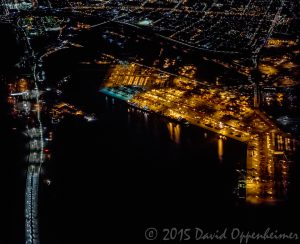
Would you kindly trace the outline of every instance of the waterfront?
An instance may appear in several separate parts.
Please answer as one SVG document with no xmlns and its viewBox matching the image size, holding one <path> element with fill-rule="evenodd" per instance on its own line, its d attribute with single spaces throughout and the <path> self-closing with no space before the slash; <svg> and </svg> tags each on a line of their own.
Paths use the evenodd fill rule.
<svg viewBox="0 0 300 244">
<path fill-rule="evenodd" d="M 103 103 L 99 110 L 99 121 L 92 123 L 88 123 L 72 118 L 66 119 L 59 127 L 56 133 L 56 142 L 53 148 L 53 156 L 52 161 L 45 169 L 53 183 L 42 194 L 41 228 L 48 231 L 46 240 L 53 240 L 56 232 L 57 243 L 63 243 L 75 238 L 72 234 L 75 229 L 78 233 L 76 238 L 100 240 L 103 236 L 115 239 L 129 237 L 133 240 L 141 240 L 142 236 L 133 236 L 134 233 L 152 223 L 158 225 L 171 224 L 186 225 L 190 224 L 205 225 L 206 228 L 213 229 L 219 226 L 235 225 L 251 227 L 259 221 L 261 228 L 273 224 L 282 229 L 287 226 L 285 222 L 279 225 L 275 220 L 287 220 L 290 216 L 291 209 L 284 207 L 265 207 L 245 206 L 243 202 L 238 206 L 236 197 L 233 193 L 233 188 L 236 182 L 235 169 L 239 166 L 238 162 L 245 162 L 246 146 L 229 138 L 224 144 L 223 159 L 220 163 L 218 152 L 218 135 L 192 127 L 182 127 L 180 145 L 171 140 L 167 127 L 169 122 L 162 118 L 155 115 L 149 116 L 147 125 L 144 112 L 129 112 L 126 104 L 116 101 L 112 106 L 112 99 L 107 100 L 109 108 L 105 108 L 106 102 L 105 96 L 100 94 L 96 104 Z M 110 223 L 100 230 L 101 236 L 97 234 L 102 223 Z M 117 228 L 119 235 L 112 235 Z M 132 115 L 129 123 L 127 115 Z M 239 154 L 235 154 L 235 150 L 239 150 Z M 59 218 L 61 223 L 56 225 Z"/>
<path fill-rule="evenodd" d="M 16 244 L 25 242 L 29 244 L 91 243 L 103 241 L 103 238 L 126 240 L 145 240 L 144 232 L 150 225 L 154 227 L 205 227 L 214 231 L 218 228 L 237 227 L 257 231 L 271 227 L 284 231 L 298 231 L 291 223 L 299 219 L 298 201 L 299 179 L 298 119 L 299 103 L 297 89 L 299 70 L 299 33 L 297 29 L 299 6 L 292 3 L 286 4 L 282 1 L 250 1 L 246 6 L 239 1 L 229 1 L 223 5 L 216 2 L 204 4 L 191 1 L 173 1 L 167 4 L 160 1 L 111 1 L 103 3 L 76 3 L 47 1 L 43 3 L 21 4 L 1 1 L 1 21 L 14 29 L 16 36 L 7 35 L 8 39 L 1 48 L 11 49 L 10 55 L 1 60 L 4 71 L 1 75 L 1 137 L 5 140 L 4 154 L 8 159 L 4 166 L 4 183 L 9 185 L 8 191 L 4 191 L 5 221 L 7 234 L 2 236 L 0 242 Z M 17 39 L 18 46 L 10 45 Z M 278 55 L 273 55 L 272 50 L 279 51 Z M 19 58 L 18 48 L 23 49 Z M 7 28 L 0 28 L 7 34 Z"/>
<path fill-rule="evenodd" d="M 290 191 L 288 198 L 294 201 L 273 206 L 247 206 L 241 190 L 240 200 L 236 190 L 241 175 L 236 171 L 246 169 L 246 144 L 229 138 L 222 140 L 218 134 L 190 125 L 186 125 L 164 117 L 129 106 L 126 102 L 100 93 L 99 89 L 104 83 L 109 66 L 98 66 L 79 64 L 66 83 L 60 88 L 63 93 L 58 100 L 71 104 L 76 108 L 91 113 L 95 113 L 96 121 L 88 122 L 80 117 L 66 114 L 57 127 L 52 153 L 52 160 L 45 168 L 47 175 L 53 182 L 42 195 L 42 226 L 49 231 L 44 238 L 48 240 L 55 240 L 52 234 L 56 233 L 62 243 L 70 238 L 71 232 L 66 231 L 65 226 L 69 229 L 76 229 L 80 233 L 89 233 L 90 238 L 101 238 L 96 236 L 96 226 L 89 222 L 90 218 L 111 223 L 103 231 L 103 235 L 113 235 L 112 231 L 120 225 L 127 225 L 120 230 L 123 235 L 132 237 L 134 231 L 150 223 L 161 224 L 204 224 L 212 229 L 219 225 L 224 226 L 238 224 L 249 228 L 259 221 L 259 228 L 275 224 L 282 229 L 288 226 L 279 224 L 276 220 L 287 221 L 294 206 L 296 192 Z M 126 224 L 128 219 L 134 219 L 137 224 Z M 62 222 L 58 228 L 55 224 L 58 217 Z M 76 224 L 86 221 L 86 227 Z M 142 236 L 133 236 L 138 240 Z M 77 237 L 86 238 L 84 234 Z M 295 187 L 296 182 L 292 180 Z"/>
</svg>

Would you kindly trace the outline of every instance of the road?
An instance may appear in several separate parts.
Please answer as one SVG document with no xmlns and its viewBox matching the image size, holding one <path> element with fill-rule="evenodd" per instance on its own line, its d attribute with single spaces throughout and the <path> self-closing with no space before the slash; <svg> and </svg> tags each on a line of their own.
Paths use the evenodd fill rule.
<svg viewBox="0 0 300 244">
<path fill-rule="evenodd" d="M 41 92 L 38 85 L 37 68 L 36 70 L 38 60 L 31 45 L 30 40 L 27 35 L 26 30 L 23 29 L 18 19 L 17 23 L 18 31 L 23 34 L 23 37 L 26 38 L 25 46 L 27 55 L 25 59 L 28 70 L 32 77 L 28 81 L 28 87 L 30 87 L 29 91 L 12 95 L 21 97 L 23 101 L 25 101 L 31 104 L 31 111 L 30 115 L 36 126 L 27 125 L 27 131 L 24 133 L 30 138 L 29 147 L 29 154 L 27 158 L 28 165 L 27 172 L 25 194 L 25 236 L 26 244 L 39 244 L 38 211 L 38 202 L 39 180 L 42 165 L 45 161 L 44 146 L 45 141 L 44 136 L 44 129 L 41 116 L 41 103 L 40 98 Z"/>
<path fill-rule="evenodd" d="M 38 218 L 38 200 L 39 178 L 39 174 L 40 176 L 39 168 L 32 165 L 28 167 L 27 174 L 26 186 L 25 195 L 25 238 L 26 236 L 25 243 L 28 244 L 38 244 L 40 243 L 39 239 Z"/>
</svg>

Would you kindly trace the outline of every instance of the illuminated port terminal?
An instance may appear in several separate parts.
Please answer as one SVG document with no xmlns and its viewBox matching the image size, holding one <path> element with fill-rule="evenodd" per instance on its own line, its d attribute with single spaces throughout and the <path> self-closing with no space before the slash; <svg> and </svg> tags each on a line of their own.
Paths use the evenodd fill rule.
<svg viewBox="0 0 300 244">
<path fill-rule="evenodd" d="M 219 134 L 242 142 L 247 143 L 247 174 L 245 175 L 246 201 L 250 203 L 258 203 L 267 202 L 272 203 L 277 201 L 276 192 L 280 191 L 286 194 L 287 180 L 286 175 L 289 165 L 288 155 L 294 150 L 294 139 L 280 130 L 265 114 L 252 107 L 252 98 L 245 96 L 241 96 L 237 93 L 232 91 L 227 91 L 214 87 L 208 87 L 194 80 L 184 77 L 177 76 L 152 68 L 133 63 L 115 65 L 110 69 L 106 81 L 100 91 L 105 94 L 125 101 L 129 104 L 145 111 L 151 111 L 178 121 L 180 122 L 185 121 L 196 126 L 201 127 Z M 282 181 L 282 189 L 275 189 L 278 180 Z M 276 175 L 281 173 L 282 177 L 275 176 L 275 170 Z M 285 169 L 284 171 L 278 169 L 278 167 Z"/>
</svg>

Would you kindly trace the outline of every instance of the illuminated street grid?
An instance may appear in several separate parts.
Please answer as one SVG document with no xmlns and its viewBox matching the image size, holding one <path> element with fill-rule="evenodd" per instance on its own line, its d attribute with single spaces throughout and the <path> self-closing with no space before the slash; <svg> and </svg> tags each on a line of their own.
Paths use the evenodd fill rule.
<svg viewBox="0 0 300 244">
<path fill-rule="evenodd" d="M 243 52 L 258 53 L 273 32 L 275 27 L 279 23 L 287 23 L 289 19 L 282 19 L 285 17 L 280 15 L 284 7 L 290 7 L 288 1 L 282 0 L 244 0 L 190 1 L 177 0 L 171 1 L 146 0 L 146 1 L 111 0 L 109 1 L 99 1 L 92 4 L 84 4 L 80 2 L 74 2 L 62 1 L 60 5 L 56 7 L 56 11 L 66 11 L 70 10 L 75 11 L 74 15 L 78 14 L 83 14 L 87 16 L 97 16 L 105 22 L 112 21 L 116 21 L 138 26 L 147 26 L 163 37 L 173 41 L 182 43 L 188 46 L 215 52 L 236 53 Z M 31 5 L 22 1 L 21 3 L 3 4 L 4 8 L 3 10 L 4 14 L 13 9 L 30 9 Z M 43 6 L 45 8 L 54 6 L 49 2 L 48 6 Z M 34 6 L 36 2 L 32 1 Z"/>
<path fill-rule="evenodd" d="M 247 174 L 240 184 L 246 184 L 246 200 L 251 203 L 272 202 L 279 200 L 286 194 L 287 184 L 287 175 L 289 168 L 288 154 L 294 151 L 295 142 L 290 136 L 285 134 L 277 128 L 275 124 L 269 120 L 265 114 L 251 107 L 252 99 L 246 96 L 241 96 L 237 92 L 210 87 L 209 89 L 205 85 L 193 80 L 184 77 L 176 76 L 151 68 L 149 68 L 133 63 L 128 65 L 121 64 L 113 66 L 104 86 L 101 90 L 104 93 L 126 101 L 131 105 L 146 111 L 152 111 L 180 122 L 193 124 L 231 138 L 247 143 Z M 132 99 L 127 100 L 128 96 L 132 96 Z"/>
<path fill-rule="evenodd" d="M 264 1 L 258 0 L 237 0 L 215 1 L 186 1 L 178 0 L 161 2 L 163 1 L 112 1 L 104 3 L 99 3 L 98 8 L 102 10 L 101 15 L 105 16 L 109 19 L 138 26 L 147 26 L 152 29 L 160 35 L 168 39 L 201 49 L 227 53 L 248 52 L 258 53 L 269 37 L 278 21 L 285 1 L 281 0 Z M 75 9 L 84 9 L 88 11 L 86 7 L 79 6 Z M 96 11 L 94 6 L 90 10 L 91 12 Z"/>
</svg>

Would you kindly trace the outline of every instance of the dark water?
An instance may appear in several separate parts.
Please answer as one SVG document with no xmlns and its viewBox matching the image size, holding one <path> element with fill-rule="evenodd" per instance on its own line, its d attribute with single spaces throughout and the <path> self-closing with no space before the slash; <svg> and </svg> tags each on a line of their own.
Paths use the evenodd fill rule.
<svg viewBox="0 0 300 244">
<path fill-rule="evenodd" d="M 25 164 L 23 160 L 24 154 L 24 139 L 19 130 L 14 130 L 12 129 L 19 126 L 18 122 L 13 120 L 9 115 L 10 109 L 7 103 L 7 84 L 14 81 L 16 77 L 16 71 L 13 67 L 13 64 L 18 60 L 19 52 L 19 48 L 15 40 L 13 29 L 8 25 L 4 24 L 0 24 L 0 29 L 2 33 L 0 49 L 1 56 L 0 59 L 0 131 L 1 145 L 0 149 L 1 161 L 1 174 L 0 181 L 1 199 L 0 203 L 1 213 L 0 223 L 1 227 L 0 234 L 0 243 L 11 244 L 24 243 L 24 196 L 24 181 Z"/>
<path fill-rule="evenodd" d="M 74 239 L 73 230 L 78 233 L 78 238 L 85 239 L 86 235 L 99 241 L 102 237 L 97 235 L 97 228 L 108 222 L 106 228 L 98 231 L 105 236 L 116 228 L 124 235 L 135 233 L 137 236 L 143 233 L 137 229 L 149 224 L 179 223 L 192 217 L 195 221 L 203 215 L 207 215 L 208 211 L 215 216 L 217 209 L 236 205 L 237 200 L 233 193 L 237 180 L 235 169 L 245 168 L 246 158 L 246 145 L 231 139 L 223 140 L 223 152 L 220 156 L 219 135 L 191 126 L 184 126 L 152 113 L 146 113 L 128 106 L 125 102 L 107 97 L 98 91 L 105 77 L 108 67 L 77 66 L 72 72 L 71 80 L 64 86 L 61 100 L 70 103 L 87 112 L 96 114 L 98 121 L 90 123 L 71 117 L 65 119 L 56 129 L 54 143 L 52 147 L 52 159 L 45 167 L 45 175 L 54 181 L 49 187 L 43 185 L 41 211 L 44 240 L 50 243 L 68 243 L 69 238 Z M 134 221 L 133 229 L 127 232 L 129 226 L 128 221 Z M 111 236 L 120 238 L 122 234 Z"/>
<path fill-rule="evenodd" d="M 260 207 L 237 205 L 236 199 L 232 193 L 236 181 L 234 169 L 242 167 L 245 162 L 245 145 L 229 139 L 224 142 L 224 155 L 221 163 L 218 154 L 218 138 L 215 134 L 193 127 L 181 127 L 179 144 L 170 139 L 170 134 L 167 128 L 169 121 L 152 114 L 146 116 L 144 112 L 136 111 L 128 112 L 127 104 L 110 99 L 106 100 L 104 95 L 98 94 L 93 100 L 98 106 L 97 114 L 100 119 L 94 123 L 87 123 L 69 117 L 57 128 L 52 161 L 45 167 L 46 175 L 54 181 L 50 187 L 43 186 L 41 205 L 42 232 L 45 243 L 79 243 L 100 242 L 105 238 L 111 241 L 122 240 L 143 241 L 144 230 L 149 226 L 165 227 L 172 226 L 198 226 L 212 231 L 221 228 L 236 226 L 249 230 L 264 230 L 268 227 L 291 230 L 297 228 L 285 223 L 289 218 L 296 219 L 297 213 L 286 207 Z"/>
<path fill-rule="evenodd" d="M 274 226 L 283 229 L 292 226 L 284 224 L 295 209 L 286 207 L 262 207 L 249 206 L 239 203 L 232 191 L 238 181 L 234 170 L 244 168 L 246 159 L 246 145 L 228 138 L 223 143 L 223 156 L 220 158 L 219 137 L 215 134 L 192 126 L 186 127 L 154 114 L 149 114 L 131 108 L 123 102 L 110 98 L 98 92 L 106 69 L 77 69 L 69 83 L 65 88 L 62 100 L 71 103 L 86 111 L 95 113 L 100 120 L 90 123 L 71 117 L 67 118 L 56 128 L 52 159 L 45 167 L 45 175 L 54 181 L 49 187 L 43 185 L 41 204 L 42 236 L 46 243 L 90 243 L 98 243 L 104 238 L 111 241 L 118 240 L 144 241 L 143 231 L 150 226 L 164 227 L 173 226 L 191 227 L 196 226 L 213 231 L 219 228 L 235 226 L 249 230 L 256 230 Z M 170 127 L 172 127 L 173 136 L 171 136 Z M 293 212 L 294 219 L 298 216 Z"/>
<path fill-rule="evenodd" d="M 22 243 L 24 238 L 23 239 L 24 232 L 23 228 L 24 224 L 23 214 L 24 202 L 23 196 L 24 192 L 24 178 L 25 166 L 23 160 L 24 150 L 22 142 L 25 142 L 23 137 L 18 132 L 11 129 L 17 126 L 13 120 L 8 117 L 8 108 L 6 104 L 6 96 L 5 91 L 6 87 L 4 81 L 4 75 L 0 73 L 1 80 L 0 89 L 0 126 L 1 150 L 1 168 L 2 176 L 0 177 L 1 201 L 0 205 L 2 210 L 1 219 L 2 225 L 0 239 L 0 243 Z"/>
<path fill-rule="evenodd" d="M 145 229 L 151 226 L 158 227 L 198 227 L 213 231 L 219 228 L 241 227 L 247 230 L 264 231 L 269 227 L 291 231 L 297 229 L 286 222 L 299 217 L 296 205 L 280 206 L 250 206 L 240 203 L 233 194 L 233 190 L 237 183 L 237 176 L 234 169 L 244 169 L 246 158 L 246 145 L 230 139 L 223 142 L 223 155 L 220 157 L 219 140 L 217 135 L 192 126 L 185 127 L 153 114 L 145 115 L 145 112 L 134 111 L 123 102 L 107 98 L 98 92 L 107 70 L 99 66 L 91 65 L 84 66 L 76 65 L 73 49 L 62 55 L 57 53 L 47 68 L 52 73 L 50 81 L 55 82 L 55 76 L 72 73 L 71 81 L 63 88 L 62 100 L 70 103 L 85 111 L 97 114 L 98 122 L 88 123 L 71 117 L 67 118 L 56 128 L 54 143 L 52 147 L 52 160 L 45 167 L 45 177 L 49 177 L 53 182 L 49 187 L 43 184 L 41 198 L 41 226 L 42 240 L 46 243 L 98 243 L 108 239 L 110 244 L 116 241 L 138 241 L 143 243 Z M 215 81 L 214 67 L 207 70 L 212 74 L 202 79 Z M 101 55 L 100 49 L 91 49 L 89 55 Z M 153 55 L 160 50 L 152 47 L 149 56 Z M 150 65 L 153 60 L 146 55 L 144 61 Z M 91 38 L 96 44 L 98 39 Z M 118 50 L 114 50 L 113 54 L 118 54 Z M 292 195 L 296 196 L 296 187 Z M 172 137 L 170 133 L 171 126 L 173 133 Z M 55 83 L 47 84 L 55 87 Z"/>
<path fill-rule="evenodd" d="M 245 162 L 245 145 L 229 139 L 224 142 L 224 155 L 221 163 L 218 154 L 218 136 L 194 127 L 185 127 L 180 124 L 180 139 L 172 140 L 168 131 L 169 121 L 153 114 L 147 114 L 137 110 L 129 112 L 127 104 L 111 99 L 106 99 L 104 95 L 99 94 L 96 101 L 99 107 L 97 113 L 99 117 L 98 121 L 90 124 L 70 118 L 65 120 L 56 131 L 56 138 L 53 147 L 53 161 L 46 166 L 46 170 L 53 182 L 45 194 L 46 199 L 43 204 L 45 209 L 42 214 L 42 219 L 52 219 L 54 230 L 60 230 L 64 238 L 68 237 L 65 226 L 73 228 L 90 228 L 93 234 L 94 221 L 103 223 L 109 220 L 115 222 L 114 225 L 124 224 L 132 218 L 141 223 L 168 221 L 192 214 L 201 215 L 206 212 L 204 206 L 214 203 L 222 202 L 222 206 L 234 204 L 233 188 L 235 183 L 234 168 L 241 167 Z M 54 224 L 58 218 L 60 225 Z M 231 153 L 234 149 L 239 153 Z M 173 127 L 177 125 L 172 122 Z"/>
<path fill-rule="evenodd" d="M 198 227 L 213 231 L 226 227 L 237 226 L 246 230 L 256 230 L 271 227 L 290 231 L 298 229 L 291 222 L 299 219 L 299 211 L 296 205 L 269 207 L 255 207 L 238 204 L 232 190 L 236 183 L 235 169 L 244 168 L 246 157 L 246 145 L 229 139 L 223 142 L 223 154 L 222 159 L 218 151 L 219 139 L 217 135 L 192 126 L 186 127 L 153 114 L 146 114 L 128 107 L 125 103 L 107 98 L 98 92 L 105 70 L 95 69 L 86 70 L 78 69 L 73 75 L 70 85 L 65 88 L 62 100 L 72 103 L 85 111 L 97 113 L 98 121 L 90 123 L 71 117 L 67 118 L 54 129 L 54 143 L 50 148 L 53 158 L 44 166 L 42 180 L 49 177 L 53 183 L 48 186 L 41 181 L 39 206 L 41 243 L 57 244 L 74 243 L 115 243 L 115 240 L 144 242 L 144 230 L 150 226 L 159 227 L 180 227 L 187 228 Z M 20 131 L 13 132 L 14 122 L 9 118 L 6 96 L 7 71 L 1 82 L 1 129 L 1 138 L 4 143 L 1 149 L 3 173 L 1 179 L 2 192 L 1 203 L 5 211 L 1 221 L 5 227 L 0 232 L 0 243 L 24 244 L 24 189 L 25 171 L 23 141 Z M 298 187 L 293 187 L 293 202 L 297 202 Z M 174 127 L 172 137 L 169 128 Z M 295 171 L 300 172 L 297 165 Z"/>
</svg>

